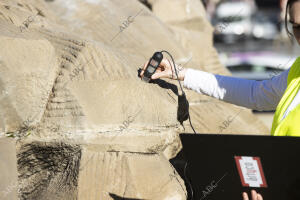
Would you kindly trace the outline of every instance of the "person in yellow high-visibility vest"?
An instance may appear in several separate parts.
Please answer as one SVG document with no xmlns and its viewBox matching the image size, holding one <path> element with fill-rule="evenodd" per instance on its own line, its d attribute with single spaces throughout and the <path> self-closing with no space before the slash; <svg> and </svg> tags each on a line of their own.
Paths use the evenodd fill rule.
<svg viewBox="0 0 300 200">
<path fill-rule="evenodd" d="M 185 69 L 178 65 L 175 66 L 178 72 L 178 79 L 184 82 L 183 83 L 184 87 L 209 96 L 234 104 L 256 110 L 267 111 L 276 110 L 274 117 L 271 131 L 271 135 L 278 136 L 300 136 L 300 60 L 300 56 L 289 69 L 282 72 L 282 73 L 267 80 L 259 81 L 245 79 L 218 75 L 202 71 L 189 68 Z M 290 20 L 291 25 L 292 23 L 294 36 L 298 43 L 300 44 L 300 0 L 288 0 L 286 16 L 286 29 L 290 36 L 293 35 L 288 31 L 287 20 L 287 15 L 289 12 Z M 152 79 L 164 78 L 177 79 L 174 70 L 173 64 L 167 59 L 163 59 L 160 65 L 151 78 Z M 143 76 L 143 73 L 148 63 L 146 63 L 140 75 Z"/>
<path fill-rule="evenodd" d="M 178 72 L 178 79 L 184 82 L 184 87 L 191 89 L 199 93 L 207 95 L 230 103 L 256 110 L 276 110 L 274 117 L 271 131 L 271 135 L 276 136 L 300 136 L 300 57 L 298 57 L 291 67 L 291 68 L 270 79 L 261 81 L 249 80 L 218 75 L 194 69 L 185 69 L 178 65 L 173 66 L 173 63 L 167 59 L 163 59 L 160 65 L 151 78 L 152 79 L 164 78 L 177 79 L 174 69 L 176 68 Z M 286 28 L 290 37 L 292 37 L 287 25 L 288 13 L 293 29 L 294 36 L 300 46 L 300 0 L 287 0 L 285 19 Z M 254 191 L 251 192 L 252 200 L 263 200 L 262 196 Z M 249 200 L 247 193 L 243 193 L 243 200 Z M 140 75 L 143 77 L 143 74 L 148 62 L 146 62 Z"/>
</svg>

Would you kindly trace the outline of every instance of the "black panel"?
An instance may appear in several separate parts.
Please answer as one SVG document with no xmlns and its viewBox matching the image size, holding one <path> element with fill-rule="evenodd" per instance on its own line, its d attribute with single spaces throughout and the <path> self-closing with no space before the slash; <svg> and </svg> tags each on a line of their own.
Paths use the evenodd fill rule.
<svg viewBox="0 0 300 200">
<path fill-rule="evenodd" d="M 240 179 L 235 162 L 234 156 L 254 156 L 260 157 L 265 176 L 269 188 L 254 188 L 263 195 L 264 199 L 281 200 L 299 200 L 300 168 L 300 138 L 292 137 L 251 136 L 228 135 L 182 134 L 180 135 L 183 145 L 183 152 L 188 163 L 187 169 L 190 176 L 189 178 L 193 187 L 194 199 L 218 200 L 223 199 L 231 199 L 233 200 L 242 198 L 241 194 L 245 191 L 249 192 L 251 188 L 242 187 Z"/>
</svg>

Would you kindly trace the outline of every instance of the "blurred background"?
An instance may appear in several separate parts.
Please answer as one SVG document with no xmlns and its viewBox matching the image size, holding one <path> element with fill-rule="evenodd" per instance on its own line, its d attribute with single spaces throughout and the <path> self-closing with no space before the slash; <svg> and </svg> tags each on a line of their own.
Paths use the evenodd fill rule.
<svg viewBox="0 0 300 200">
<path fill-rule="evenodd" d="M 285 9 L 287 0 L 202 0 L 207 12 L 207 17 L 215 28 L 214 35 L 214 45 L 217 49 L 221 61 L 231 72 L 234 76 L 248 79 L 259 80 L 269 79 L 279 74 L 284 70 L 289 68 L 300 54 L 299 48 L 295 41 L 290 39 L 285 29 Z M 252 111 L 269 127 L 271 127 L 274 111 L 270 112 L 264 112 Z M 289 29 L 292 33 L 292 28 L 289 23 Z"/>
</svg>

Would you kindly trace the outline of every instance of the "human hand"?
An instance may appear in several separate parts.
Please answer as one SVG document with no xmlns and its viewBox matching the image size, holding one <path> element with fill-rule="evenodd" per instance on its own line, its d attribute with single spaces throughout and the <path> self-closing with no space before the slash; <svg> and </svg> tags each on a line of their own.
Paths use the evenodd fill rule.
<svg viewBox="0 0 300 200">
<path fill-rule="evenodd" d="M 177 80 L 177 75 L 176 77 L 175 69 L 172 62 L 171 61 L 167 59 L 163 59 L 155 72 L 151 77 L 151 79 L 168 78 L 175 80 Z M 177 71 L 178 77 L 179 80 L 183 81 L 185 76 L 186 68 L 185 70 L 182 66 L 175 64 L 177 66 L 175 66 Z M 145 63 L 140 75 L 142 79 L 145 70 L 149 62 L 149 61 L 146 63 Z"/>
<path fill-rule="evenodd" d="M 251 200 L 263 200 L 263 197 L 258 193 L 254 190 L 251 191 L 251 196 L 252 196 Z M 245 192 L 243 192 L 243 200 L 249 200 L 248 194 Z"/>
</svg>

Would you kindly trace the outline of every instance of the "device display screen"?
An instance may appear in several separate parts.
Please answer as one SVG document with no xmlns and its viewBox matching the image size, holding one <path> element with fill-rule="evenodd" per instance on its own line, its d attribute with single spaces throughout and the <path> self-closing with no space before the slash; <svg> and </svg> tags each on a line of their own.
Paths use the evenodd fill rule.
<svg viewBox="0 0 300 200">
<path fill-rule="evenodd" d="M 150 64 L 147 70 L 148 72 L 152 74 L 153 73 L 155 72 L 155 68 L 152 66 Z"/>
<path fill-rule="evenodd" d="M 152 59 L 150 63 L 153 67 L 154 66 L 158 65 L 158 62 L 156 60 Z"/>
</svg>

